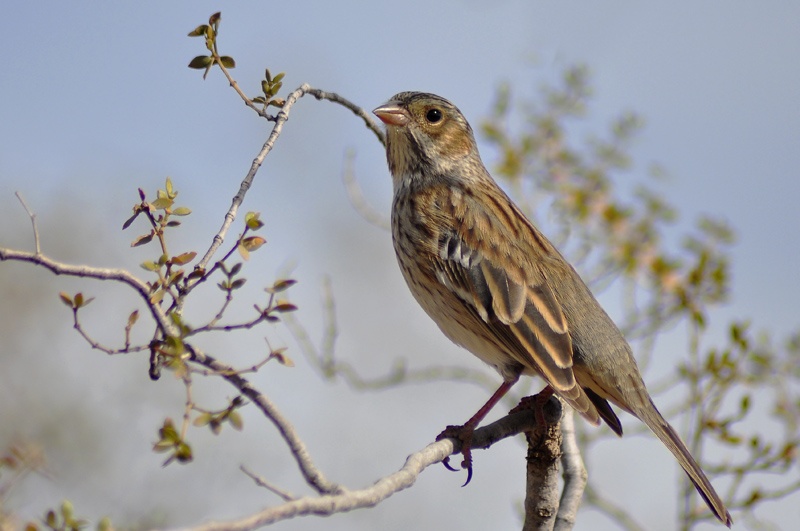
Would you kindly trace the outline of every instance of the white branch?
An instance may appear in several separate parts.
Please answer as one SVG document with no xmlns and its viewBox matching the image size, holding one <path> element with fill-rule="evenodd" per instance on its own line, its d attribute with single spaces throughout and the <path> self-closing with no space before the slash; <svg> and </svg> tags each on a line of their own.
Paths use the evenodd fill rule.
<svg viewBox="0 0 800 531">
<path fill-rule="evenodd" d="M 311 515 L 325 516 L 374 506 L 396 493 L 412 486 L 423 470 L 432 465 L 440 462 L 446 457 L 460 451 L 460 443 L 452 439 L 444 439 L 433 443 L 408 457 L 404 465 L 396 472 L 379 480 L 371 486 L 367 488 L 314 497 L 305 497 L 265 509 L 247 517 L 232 521 L 212 522 L 185 529 L 193 531 L 248 531 L 280 521 L 300 516 Z M 474 431 L 473 449 L 486 448 L 505 438 L 534 428 L 536 421 L 530 411 L 525 411 L 509 415 L 487 426 Z"/>
</svg>

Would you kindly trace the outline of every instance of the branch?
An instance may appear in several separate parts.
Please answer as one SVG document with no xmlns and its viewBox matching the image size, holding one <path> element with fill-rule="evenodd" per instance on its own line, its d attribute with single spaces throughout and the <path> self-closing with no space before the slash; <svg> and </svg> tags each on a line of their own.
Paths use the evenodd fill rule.
<svg viewBox="0 0 800 531">
<path fill-rule="evenodd" d="M 220 375 L 240 391 L 240 393 L 252 401 L 276 427 L 287 444 L 306 482 L 321 494 L 337 494 L 343 491 L 342 487 L 328 480 L 315 465 L 304 443 L 297 433 L 295 428 L 283 415 L 269 398 L 251 385 L 249 381 L 231 367 L 200 351 L 192 348 L 192 360 L 212 370 Z"/>
<path fill-rule="evenodd" d="M 363 192 L 355 176 L 354 164 L 353 163 L 355 156 L 352 150 L 346 154 L 345 167 L 342 175 L 342 179 L 349 201 L 358 214 L 366 221 L 371 224 L 384 230 L 389 231 L 391 227 L 389 218 L 369 204 L 363 194 Z"/>
<path fill-rule="evenodd" d="M 560 421 L 563 411 L 562 403 L 552 395 L 544 405 L 533 405 L 544 418 L 544 423 L 525 433 L 528 445 L 526 482 L 525 517 L 523 531 L 549 531 L 553 529 L 559 511 L 558 462 L 561 457 L 561 434 Z M 532 397 L 535 402 L 537 397 Z"/>
<path fill-rule="evenodd" d="M 343 106 L 351 111 L 362 119 L 367 127 L 375 134 L 383 145 L 385 141 L 383 132 L 364 109 L 335 93 L 315 89 L 304 83 L 287 97 L 284 104 L 275 117 L 275 124 L 269 136 L 251 165 L 250 169 L 241 183 L 239 190 L 232 200 L 231 206 L 226 214 L 221 228 L 214 237 L 211 245 L 201 260 L 197 264 L 196 268 L 204 269 L 223 242 L 231 224 L 235 220 L 238 210 L 258 171 L 264 160 L 273 147 L 289 117 L 290 110 L 298 100 L 309 93 L 319 100 L 324 99 Z M 230 78 L 229 80 L 234 88 L 238 88 Z M 247 102 L 247 97 L 240 94 Z"/>
<path fill-rule="evenodd" d="M 120 282 L 127 285 L 140 295 L 153 317 L 162 333 L 166 336 L 177 336 L 178 333 L 174 325 L 160 306 L 150 301 L 150 289 L 148 285 L 127 271 L 122 269 L 99 268 L 83 265 L 77 266 L 56 261 L 39 252 L 34 253 L 3 248 L 0 248 L 0 261 L 10 260 L 14 261 L 29 262 L 49 270 L 54 274 L 101 280 L 108 280 Z"/>
<path fill-rule="evenodd" d="M 572 529 L 576 522 L 578 509 L 583 498 L 583 494 L 588 480 L 588 475 L 577 443 L 574 418 L 574 409 L 566 408 L 561 423 L 562 442 L 561 446 L 564 484 L 554 528 L 558 531 Z"/>
<path fill-rule="evenodd" d="M 265 509 L 257 513 L 241 519 L 223 522 L 213 522 L 186 529 L 193 531 L 248 531 L 280 521 L 300 516 L 311 515 L 325 516 L 374 506 L 392 495 L 413 485 L 423 470 L 432 465 L 440 462 L 446 457 L 460 451 L 460 443 L 452 439 L 444 439 L 429 445 L 408 457 L 404 465 L 396 472 L 379 480 L 368 488 L 325 495 L 317 497 L 305 497 Z M 501 440 L 524 431 L 534 429 L 536 421 L 530 411 L 522 411 L 507 416 L 487 426 L 474 431 L 473 448 L 487 448 Z"/>
</svg>

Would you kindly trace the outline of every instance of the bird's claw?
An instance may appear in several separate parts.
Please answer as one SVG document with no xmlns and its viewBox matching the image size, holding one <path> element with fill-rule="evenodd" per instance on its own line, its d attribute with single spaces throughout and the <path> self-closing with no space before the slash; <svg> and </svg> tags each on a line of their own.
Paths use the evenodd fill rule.
<svg viewBox="0 0 800 531">
<path fill-rule="evenodd" d="M 471 444 L 474 428 L 466 426 L 448 426 L 436 437 L 436 441 L 447 438 L 453 438 L 461 441 L 461 452 L 463 459 L 461 463 L 461 470 L 467 470 L 467 478 L 462 487 L 467 485 L 471 481 L 473 473 L 471 450 Z M 446 469 L 455 472 L 459 470 L 450 465 L 450 459 L 448 455 L 442 462 Z"/>
</svg>

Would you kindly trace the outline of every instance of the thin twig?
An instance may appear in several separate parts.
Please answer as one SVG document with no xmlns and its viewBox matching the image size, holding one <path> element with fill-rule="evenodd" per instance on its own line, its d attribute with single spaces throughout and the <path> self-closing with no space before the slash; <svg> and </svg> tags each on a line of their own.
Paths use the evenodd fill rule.
<svg viewBox="0 0 800 531">
<path fill-rule="evenodd" d="M 177 336 L 178 333 L 174 325 L 158 304 L 153 304 L 150 300 L 150 289 L 147 284 L 127 271 L 122 269 L 99 268 L 85 265 L 76 266 L 56 261 L 43 254 L 0 248 L 0 261 L 10 260 L 14 261 L 29 262 L 49 270 L 54 274 L 101 280 L 108 280 L 120 282 L 129 286 L 143 299 L 162 333 L 167 336 Z"/>
<path fill-rule="evenodd" d="M 264 487 L 283 499 L 285 501 L 293 501 L 297 499 L 297 497 L 291 493 L 275 485 L 264 478 L 250 471 L 243 465 L 241 465 L 240 470 L 251 478 L 259 486 Z"/>
<path fill-rule="evenodd" d="M 35 251 L 36 255 L 40 255 L 41 253 L 39 233 L 37 224 L 36 219 L 36 214 L 30 209 L 19 191 L 16 191 L 15 194 L 18 199 L 27 213 L 31 221 L 34 236 L 35 246 Z"/>
<path fill-rule="evenodd" d="M 586 487 L 585 494 L 585 500 L 589 505 L 593 506 L 611 518 L 623 529 L 630 531 L 643 531 L 646 529 L 637 523 L 626 510 L 600 495 L 589 482 Z"/>
<path fill-rule="evenodd" d="M 192 348 L 192 360 L 220 374 L 243 395 L 253 402 L 276 427 L 287 444 L 306 482 L 321 494 L 335 494 L 343 491 L 342 487 L 328 480 L 314 463 L 305 444 L 299 436 L 294 427 L 269 398 L 258 390 L 246 379 L 231 367 L 200 351 Z"/>
<path fill-rule="evenodd" d="M 225 216 L 222 226 L 214 237 L 211 245 L 196 267 L 204 269 L 223 242 L 228 231 L 235 218 L 248 190 L 251 186 L 257 172 L 274 145 L 281 133 L 284 125 L 288 119 L 291 109 L 297 101 L 305 95 L 310 94 L 320 100 L 324 99 L 344 106 L 361 118 L 369 129 L 374 133 L 382 144 L 385 142 L 383 132 L 364 109 L 335 93 L 315 89 L 307 84 L 303 84 L 287 96 L 284 104 L 275 117 L 275 123 L 269 136 L 253 161 L 249 170 L 240 185 L 239 190 L 232 200 L 232 204 Z"/>
<path fill-rule="evenodd" d="M 354 209 L 364 220 L 373 225 L 385 230 L 390 230 L 390 222 L 388 218 L 370 205 L 364 196 L 361 188 L 355 176 L 354 163 L 355 154 L 350 150 L 346 155 L 345 160 L 345 166 L 342 175 L 342 180 L 349 200 Z"/>
</svg>

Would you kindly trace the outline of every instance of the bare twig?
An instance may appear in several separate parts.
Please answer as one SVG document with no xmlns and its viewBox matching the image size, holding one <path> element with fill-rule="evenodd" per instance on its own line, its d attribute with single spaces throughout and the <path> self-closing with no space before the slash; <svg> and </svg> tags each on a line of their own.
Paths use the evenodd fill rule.
<svg viewBox="0 0 800 531">
<path fill-rule="evenodd" d="M 354 163 L 355 154 L 350 150 L 346 155 L 345 162 L 345 166 L 342 174 L 342 178 L 348 198 L 351 204 L 356 211 L 364 220 L 373 225 L 385 230 L 390 230 L 390 222 L 388 218 L 370 205 L 364 196 L 361 188 L 355 176 Z"/>
<path fill-rule="evenodd" d="M 630 515 L 626 510 L 600 495 L 589 483 L 585 491 L 585 501 L 599 510 L 611 518 L 623 529 L 630 531 L 644 531 L 645 528 L 638 524 Z"/>
<path fill-rule="evenodd" d="M 195 405 L 192 396 L 192 384 L 191 371 L 187 371 L 183 374 L 182 378 L 185 388 L 186 396 L 183 419 L 180 436 L 181 440 L 185 440 L 188 428 L 191 422 L 191 414 Z"/>
<path fill-rule="evenodd" d="M 120 282 L 132 288 L 145 302 L 147 307 L 163 334 L 169 336 L 177 336 L 178 333 L 174 325 L 158 304 L 153 304 L 150 300 L 150 289 L 147 284 L 127 271 L 122 269 L 99 268 L 85 265 L 71 265 L 56 261 L 43 254 L 0 248 L 0 262 L 5 260 L 28 262 L 45 268 L 57 275 L 63 275 L 100 280 L 108 280 Z"/>
<path fill-rule="evenodd" d="M 78 316 L 78 308 L 73 308 L 73 327 L 90 346 L 92 348 L 110 355 L 123 354 L 148 350 L 148 346 L 139 346 L 131 347 L 129 335 L 130 331 L 130 326 L 126 326 L 125 343 L 124 347 L 115 349 L 115 348 L 108 347 L 100 343 L 90 336 L 80 323 Z"/>
<path fill-rule="evenodd" d="M 275 485 L 264 478 L 250 471 L 244 465 L 240 466 L 240 470 L 251 478 L 259 486 L 264 487 L 283 499 L 285 501 L 293 501 L 297 499 L 297 497 L 291 493 Z"/>
<path fill-rule="evenodd" d="M 36 255 L 42 254 L 41 253 L 40 241 L 38 228 L 36 220 L 36 214 L 30 209 L 19 191 L 15 192 L 15 194 L 18 199 L 27 213 L 31 221 L 32 225 L 33 235 L 34 233 L 35 251 Z"/>
<path fill-rule="evenodd" d="M 231 367 L 196 349 L 192 349 L 192 360 L 219 374 L 240 391 L 240 393 L 253 402 L 276 427 L 287 444 L 306 482 L 321 494 L 334 494 L 342 492 L 342 487 L 328 480 L 313 462 L 305 444 L 299 436 L 294 427 L 269 398 L 252 386 L 249 381 Z"/>
<path fill-rule="evenodd" d="M 335 93 L 315 89 L 307 84 L 303 84 L 287 96 L 284 104 L 274 118 L 275 123 L 269 136 L 253 161 L 249 170 L 240 185 L 239 190 L 232 200 L 232 204 L 225 216 L 221 228 L 214 237 L 211 245 L 197 265 L 197 268 L 204 269 L 223 242 L 231 224 L 235 219 L 239 208 L 257 173 L 265 158 L 269 154 L 282 131 L 284 125 L 288 119 L 291 109 L 297 101 L 305 95 L 310 94 L 320 100 L 324 99 L 344 106 L 361 118 L 369 129 L 374 133 L 382 144 L 384 143 L 384 135 L 382 131 L 365 110 Z M 245 95 L 232 84 L 240 95 L 247 100 Z M 223 68 L 224 73 L 228 71 Z"/>
</svg>

